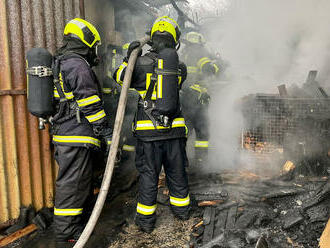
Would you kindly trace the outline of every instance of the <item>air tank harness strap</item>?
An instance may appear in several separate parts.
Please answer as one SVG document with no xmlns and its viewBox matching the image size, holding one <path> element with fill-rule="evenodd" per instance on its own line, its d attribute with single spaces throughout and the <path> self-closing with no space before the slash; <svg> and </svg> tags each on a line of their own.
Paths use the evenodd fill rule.
<svg viewBox="0 0 330 248">
<path fill-rule="evenodd" d="M 153 90 L 157 81 L 157 75 L 153 74 L 151 77 L 151 81 L 146 93 L 144 99 L 140 98 L 139 103 L 140 104 L 143 106 L 144 111 L 148 117 L 152 122 L 155 128 L 157 129 L 158 123 L 157 121 L 152 114 L 152 112 L 155 108 L 155 102 L 151 100 Z"/>
</svg>

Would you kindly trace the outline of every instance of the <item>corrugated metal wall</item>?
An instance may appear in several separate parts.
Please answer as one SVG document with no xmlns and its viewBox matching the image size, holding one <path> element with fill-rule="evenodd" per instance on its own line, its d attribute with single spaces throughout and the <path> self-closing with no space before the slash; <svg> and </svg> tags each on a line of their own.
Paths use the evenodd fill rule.
<svg viewBox="0 0 330 248">
<path fill-rule="evenodd" d="M 79 17 L 82 9 L 80 0 L 0 0 L 0 223 L 12 218 L 17 218 L 19 214 L 19 209 L 22 205 L 26 206 L 31 204 L 37 209 L 44 207 L 51 207 L 53 203 L 55 166 L 52 155 L 48 130 L 38 131 L 37 118 L 29 114 L 27 110 L 26 94 L 25 57 L 26 51 L 32 47 L 44 47 L 53 52 L 61 44 L 64 25 L 69 20 L 75 17 Z"/>
</svg>

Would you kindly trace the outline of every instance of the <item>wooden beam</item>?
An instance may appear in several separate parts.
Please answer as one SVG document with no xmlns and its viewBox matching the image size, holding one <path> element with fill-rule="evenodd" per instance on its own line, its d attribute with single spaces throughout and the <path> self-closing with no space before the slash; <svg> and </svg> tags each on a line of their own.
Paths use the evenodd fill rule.
<svg viewBox="0 0 330 248">
<path fill-rule="evenodd" d="M 26 227 L 17 231 L 14 233 L 0 240 L 0 247 L 3 247 L 25 236 L 37 230 L 38 228 L 35 224 L 31 224 Z"/>
<path fill-rule="evenodd" d="M 320 243 L 319 244 L 320 248 L 329 248 L 330 242 L 330 218 L 329 220 L 324 231 L 323 232 L 320 239 Z"/>
<path fill-rule="evenodd" d="M 20 90 L 0 90 L 0 96 L 5 95 L 25 95 L 27 91 L 25 90 L 27 89 L 24 89 Z"/>
</svg>

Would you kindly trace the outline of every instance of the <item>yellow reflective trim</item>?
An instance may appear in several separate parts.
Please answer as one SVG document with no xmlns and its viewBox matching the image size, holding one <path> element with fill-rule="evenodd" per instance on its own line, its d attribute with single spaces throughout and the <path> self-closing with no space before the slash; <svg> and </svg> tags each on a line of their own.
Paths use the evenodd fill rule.
<svg viewBox="0 0 330 248">
<path fill-rule="evenodd" d="M 151 215 L 155 213 L 157 206 L 156 204 L 151 206 L 144 205 L 140 203 L 138 203 L 137 206 L 137 213 L 139 213 L 145 215 Z"/>
<path fill-rule="evenodd" d="M 130 43 L 125 43 L 122 47 L 123 50 L 127 50 L 129 47 Z"/>
<path fill-rule="evenodd" d="M 57 90 L 58 89 L 54 89 L 54 97 L 56 98 L 60 98 L 60 96 Z"/>
<path fill-rule="evenodd" d="M 106 116 L 105 112 L 103 111 L 105 110 L 102 110 L 97 113 L 92 115 L 86 116 L 85 115 L 86 119 L 90 122 L 94 122 L 97 121 Z"/>
<path fill-rule="evenodd" d="M 102 89 L 104 94 L 110 94 L 112 91 L 112 89 L 110 88 L 104 88 Z"/>
<path fill-rule="evenodd" d="M 141 121 L 137 121 L 136 125 L 136 129 L 134 130 L 154 130 L 156 129 L 153 124 L 151 120 L 143 120 Z M 171 128 L 185 127 L 185 123 L 184 118 L 177 118 L 173 120 Z M 170 127 L 157 126 L 157 129 L 169 129 Z"/>
<path fill-rule="evenodd" d="M 163 69 L 163 59 L 158 59 L 158 69 Z"/>
<path fill-rule="evenodd" d="M 91 96 L 83 99 L 81 99 L 77 100 L 78 106 L 81 107 L 87 106 L 100 101 L 102 100 L 98 97 L 100 96 L 94 95 Z"/>
<path fill-rule="evenodd" d="M 67 92 L 69 93 L 65 92 L 64 93 L 65 97 L 69 100 L 73 99 L 74 97 L 74 96 L 72 92 Z"/>
<path fill-rule="evenodd" d="M 205 40 L 202 34 L 195 32 L 190 32 L 186 34 L 186 40 L 190 42 L 190 43 L 201 44 L 205 43 Z"/>
<path fill-rule="evenodd" d="M 180 76 L 178 76 L 178 84 L 180 85 L 182 82 L 182 77 Z"/>
<path fill-rule="evenodd" d="M 181 127 L 185 127 L 185 122 L 184 118 L 177 118 L 173 120 L 172 124 L 172 128 Z"/>
<path fill-rule="evenodd" d="M 111 145 L 112 141 L 108 140 L 107 143 L 107 145 Z"/>
<path fill-rule="evenodd" d="M 220 69 L 217 64 L 213 64 L 213 66 L 215 69 L 215 74 L 217 74 L 218 73 Z"/>
<path fill-rule="evenodd" d="M 124 70 L 127 66 L 128 64 L 125 62 L 123 62 L 120 66 L 118 70 L 117 69 L 116 77 L 116 81 L 120 84 L 124 83 L 123 82 L 121 79 L 121 76 Z"/>
<path fill-rule="evenodd" d="M 200 68 L 202 68 L 205 63 L 208 63 L 212 61 L 207 57 L 202 57 L 197 63 L 197 67 Z"/>
<path fill-rule="evenodd" d="M 190 87 L 190 88 L 197 91 L 201 93 L 206 93 L 207 91 L 207 89 L 203 87 L 199 86 L 201 85 L 195 84 L 191 86 Z"/>
<path fill-rule="evenodd" d="M 188 137 L 189 131 L 188 127 L 185 125 L 185 131 L 186 137 Z"/>
<path fill-rule="evenodd" d="M 135 146 L 127 145 L 123 145 L 123 150 L 126 151 L 131 152 L 135 152 Z"/>
<path fill-rule="evenodd" d="M 97 139 L 92 137 L 86 136 L 67 136 L 55 135 L 53 136 L 53 140 L 54 142 L 63 143 L 87 143 L 95 145 L 99 147 L 100 147 L 101 142 Z"/>
<path fill-rule="evenodd" d="M 201 58 L 197 63 L 197 66 L 200 71 L 201 71 L 203 67 L 206 63 L 210 63 L 211 61 L 209 58 L 205 57 Z"/>
<path fill-rule="evenodd" d="M 162 98 L 163 81 L 163 75 L 158 75 L 157 80 L 157 98 Z M 163 59 L 158 59 L 158 69 L 163 69 Z"/>
<path fill-rule="evenodd" d="M 62 77 L 62 73 L 60 73 L 59 76 L 60 84 L 62 91 L 64 94 L 66 98 L 66 99 L 70 100 L 74 98 L 74 96 L 72 92 L 65 92 L 64 87 L 63 79 Z"/>
<path fill-rule="evenodd" d="M 157 90 L 157 98 L 162 98 L 162 96 L 163 90 L 162 92 L 163 86 L 163 75 L 158 75 Z"/>
<path fill-rule="evenodd" d="M 179 198 L 171 196 L 170 197 L 170 201 L 171 205 L 182 207 L 183 206 L 188 206 L 190 203 L 190 199 L 189 194 L 187 197 L 183 198 Z"/>
<path fill-rule="evenodd" d="M 197 73 L 198 71 L 198 67 L 192 66 L 188 66 L 187 68 L 187 72 L 190 73 Z"/>
<path fill-rule="evenodd" d="M 146 92 L 146 90 L 141 90 L 143 91 L 137 91 L 140 95 L 142 99 L 144 99 Z"/>
<path fill-rule="evenodd" d="M 83 210 L 83 208 L 73 209 L 62 209 L 54 208 L 54 215 L 61 216 L 74 216 L 82 214 Z"/>
<path fill-rule="evenodd" d="M 195 141 L 195 147 L 200 148 L 208 148 L 209 146 L 209 141 Z"/>
</svg>

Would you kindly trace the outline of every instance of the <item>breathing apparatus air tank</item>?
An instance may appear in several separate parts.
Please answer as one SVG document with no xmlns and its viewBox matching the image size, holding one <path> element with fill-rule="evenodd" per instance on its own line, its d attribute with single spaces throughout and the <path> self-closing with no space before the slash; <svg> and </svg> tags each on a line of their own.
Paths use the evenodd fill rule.
<svg viewBox="0 0 330 248">
<path fill-rule="evenodd" d="M 157 69 L 155 69 L 157 76 L 158 82 L 157 89 L 157 96 L 155 112 L 162 116 L 166 116 L 170 117 L 174 116 L 177 112 L 179 104 L 178 75 L 179 60 L 178 55 L 176 50 L 171 48 L 166 48 L 159 52 L 158 57 Z"/>
<path fill-rule="evenodd" d="M 53 77 L 52 67 L 53 57 L 50 52 L 43 48 L 32 48 L 27 52 L 26 59 L 27 85 L 27 91 L 28 109 L 31 114 L 39 118 L 39 129 L 44 129 L 44 125 L 49 117 L 53 114 L 54 110 L 53 103 L 54 90 Z"/>
</svg>

